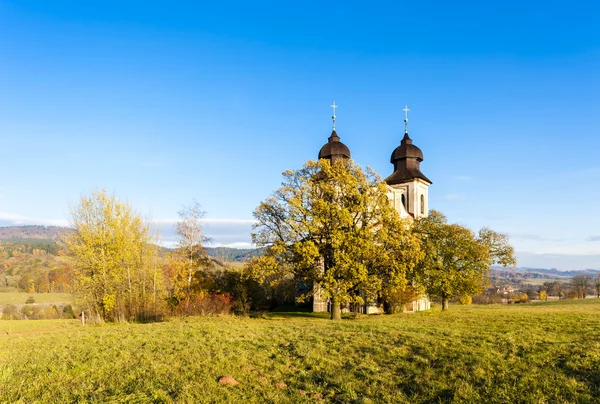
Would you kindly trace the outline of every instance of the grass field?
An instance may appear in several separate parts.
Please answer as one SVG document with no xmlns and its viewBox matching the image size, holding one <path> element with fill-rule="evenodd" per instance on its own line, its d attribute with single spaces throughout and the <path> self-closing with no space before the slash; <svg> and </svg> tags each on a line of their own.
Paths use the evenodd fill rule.
<svg viewBox="0 0 600 404">
<path fill-rule="evenodd" d="M 12 292 L 2 292 L 0 295 L 0 305 L 9 304 L 25 304 L 29 297 L 33 297 L 36 303 L 69 303 L 73 301 L 73 296 L 68 293 L 34 293 Z"/>
<path fill-rule="evenodd" d="M 334 322 L 304 313 L 273 313 L 262 319 L 228 317 L 183 319 L 153 324 L 125 324 L 81 327 L 73 320 L 23 321 L 0 321 L 0 399 L 4 402 L 264 402 L 499 402 L 597 402 L 600 396 L 600 299 L 581 301 L 560 301 L 525 305 L 452 307 L 446 314 L 438 311 L 388 316 L 371 316 Z M 217 382 L 224 375 L 231 375 L 240 385 L 221 385 Z"/>
</svg>

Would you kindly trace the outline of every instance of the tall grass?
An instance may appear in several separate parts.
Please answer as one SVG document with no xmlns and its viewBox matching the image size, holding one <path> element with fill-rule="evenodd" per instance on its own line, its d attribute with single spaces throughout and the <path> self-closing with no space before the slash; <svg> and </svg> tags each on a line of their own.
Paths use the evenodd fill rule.
<svg viewBox="0 0 600 404">
<path fill-rule="evenodd" d="M 230 317 L 194 318 L 151 324 L 127 324 L 81 327 L 75 322 L 60 320 L 46 322 L 47 331 L 23 329 L 6 336 L 7 322 L 0 321 L 0 395 L 2 402 L 131 402 L 382 402 L 595 402 L 600 395 L 600 298 L 583 301 L 563 301 L 514 306 L 452 307 L 451 311 L 364 317 L 334 322 L 305 313 L 275 313 L 260 319 Z M 239 382 L 238 386 L 219 385 L 218 379 L 229 374 Z"/>
</svg>

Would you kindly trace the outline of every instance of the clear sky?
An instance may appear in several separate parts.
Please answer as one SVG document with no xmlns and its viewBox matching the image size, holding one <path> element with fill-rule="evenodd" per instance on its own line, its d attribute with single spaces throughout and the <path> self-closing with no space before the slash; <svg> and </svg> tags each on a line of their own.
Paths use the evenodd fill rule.
<svg viewBox="0 0 600 404">
<path fill-rule="evenodd" d="M 600 268 L 600 6 L 596 1 L 544 2 L 510 1 L 392 1 L 386 2 L 262 1 L 6 1 L 0 0 L 0 225 L 66 223 L 69 209 L 84 192 L 101 187 L 132 204 L 142 215 L 160 224 L 165 239 L 172 237 L 171 225 L 181 207 L 197 199 L 207 212 L 206 230 L 216 245 L 249 245 L 252 210 L 281 184 L 281 171 L 297 168 L 316 155 L 331 133 L 331 101 L 337 101 L 337 131 L 359 164 L 372 166 L 383 178 L 391 173 L 390 155 L 403 135 L 403 106 L 409 104 L 411 137 L 424 153 L 423 171 L 431 180 L 430 207 L 475 230 L 485 225 L 510 234 L 521 265 L 566 269 Z"/>
</svg>

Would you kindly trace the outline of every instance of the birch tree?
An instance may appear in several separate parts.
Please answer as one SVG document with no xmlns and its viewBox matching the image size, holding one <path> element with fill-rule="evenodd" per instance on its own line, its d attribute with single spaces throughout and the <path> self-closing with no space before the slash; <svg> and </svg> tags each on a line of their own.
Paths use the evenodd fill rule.
<svg viewBox="0 0 600 404">
<path fill-rule="evenodd" d="M 178 214 L 180 219 L 176 224 L 176 233 L 178 237 L 178 253 L 185 263 L 185 291 L 188 296 L 193 292 L 195 277 L 201 275 L 200 270 L 208 265 L 208 258 L 203 245 L 210 240 L 205 236 L 201 219 L 205 218 L 205 213 L 197 201 L 193 201 L 191 205 L 185 206 Z"/>
</svg>

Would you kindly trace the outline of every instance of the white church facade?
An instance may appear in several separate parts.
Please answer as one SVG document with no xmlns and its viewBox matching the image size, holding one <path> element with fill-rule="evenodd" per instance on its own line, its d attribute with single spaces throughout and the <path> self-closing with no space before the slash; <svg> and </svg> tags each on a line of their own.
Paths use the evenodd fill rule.
<svg viewBox="0 0 600 404">
<path fill-rule="evenodd" d="M 409 109 L 405 106 L 405 132 L 400 144 L 392 153 L 390 160 L 394 167 L 394 171 L 384 180 L 387 186 L 388 191 L 387 195 L 392 205 L 402 218 L 416 219 L 427 216 L 429 211 L 428 200 L 428 188 L 432 183 L 420 170 L 420 164 L 423 160 L 423 153 L 413 142 L 408 133 L 408 113 Z M 334 101 L 332 107 L 334 111 L 333 117 L 333 131 L 327 142 L 321 149 L 318 156 L 319 159 L 327 159 L 333 162 L 338 159 L 351 159 L 349 148 L 341 142 L 335 127 L 336 118 L 335 111 L 336 106 Z M 405 306 L 405 311 L 414 312 L 430 309 L 430 301 L 427 296 L 421 296 L 416 300 L 409 303 Z M 326 312 L 330 309 L 328 300 L 320 298 L 320 295 L 316 289 L 313 293 L 313 312 Z M 383 312 L 383 307 L 371 302 L 357 309 L 360 313 L 371 314 Z"/>
</svg>

